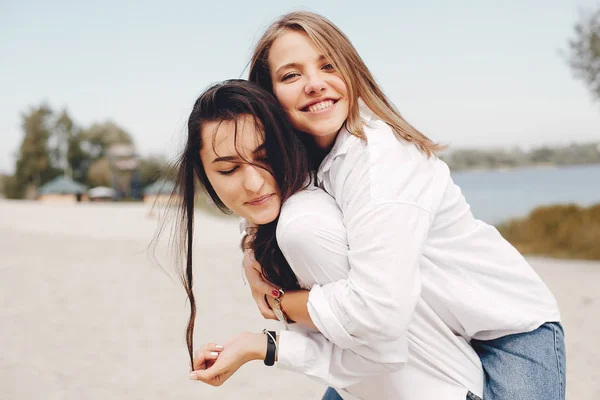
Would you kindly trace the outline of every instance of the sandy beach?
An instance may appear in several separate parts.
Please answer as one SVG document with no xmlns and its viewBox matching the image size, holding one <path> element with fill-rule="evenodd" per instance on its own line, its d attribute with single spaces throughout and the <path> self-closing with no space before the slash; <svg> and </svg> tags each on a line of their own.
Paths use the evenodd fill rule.
<svg viewBox="0 0 600 400">
<path fill-rule="evenodd" d="M 220 388 L 188 380 L 188 362 L 184 335 L 189 309 L 182 286 L 174 272 L 174 264 L 169 253 L 168 230 L 154 250 L 149 246 L 158 225 L 157 216 L 149 216 L 149 206 L 140 204 L 84 204 L 58 205 L 0 200 L 0 327 L 0 399 L 247 399 L 320 399 L 325 387 L 304 376 L 268 367 L 257 361 L 245 366 Z M 278 324 L 262 319 L 243 281 L 236 219 L 197 213 L 196 234 L 195 288 L 198 308 L 195 343 L 220 342 L 242 331 L 260 331 L 265 327 L 276 328 Z M 557 297 L 562 312 L 567 344 L 567 399 L 600 399 L 600 263 L 530 258 L 532 264 Z"/>
</svg>

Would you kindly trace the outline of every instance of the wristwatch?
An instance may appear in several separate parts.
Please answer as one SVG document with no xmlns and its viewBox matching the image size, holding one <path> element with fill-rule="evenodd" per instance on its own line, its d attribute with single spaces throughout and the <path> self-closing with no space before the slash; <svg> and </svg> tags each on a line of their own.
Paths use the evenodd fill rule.
<svg viewBox="0 0 600 400">
<path fill-rule="evenodd" d="M 279 321 L 287 325 L 289 322 L 287 317 L 281 306 L 281 300 L 285 294 L 284 290 L 280 288 L 279 291 L 279 296 L 275 298 L 274 297 L 273 306 L 273 311 Z"/>
</svg>

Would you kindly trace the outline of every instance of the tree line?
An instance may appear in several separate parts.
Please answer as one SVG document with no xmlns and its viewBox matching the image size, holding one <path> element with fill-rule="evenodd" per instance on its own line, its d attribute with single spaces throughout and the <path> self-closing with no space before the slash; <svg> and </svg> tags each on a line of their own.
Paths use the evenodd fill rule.
<svg viewBox="0 0 600 400">
<path fill-rule="evenodd" d="M 600 141 L 596 143 L 576 144 L 553 147 L 544 146 L 525 151 L 517 147 L 512 149 L 494 149 L 490 150 L 468 149 L 459 149 L 441 154 L 440 158 L 444 160 L 452 170 L 517 168 L 530 166 L 553 165 L 557 166 L 566 165 L 600 164 Z"/>
<path fill-rule="evenodd" d="M 129 133 L 112 121 L 94 123 L 87 127 L 78 126 L 66 109 L 56 112 L 47 105 L 43 104 L 31 108 L 21 115 L 22 140 L 15 156 L 14 175 L 1 177 L 0 188 L 8 198 L 33 198 L 40 187 L 58 176 L 65 175 L 89 187 L 98 186 L 113 186 L 113 172 L 110 167 L 107 152 L 111 146 L 121 144 L 134 146 L 134 141 Z M 144 187 L 159 178 L 165 166 L 164 157 L 156 156 L 154 157 L 140 157 L 138 167 L 139 185 Z"/>
</svg>

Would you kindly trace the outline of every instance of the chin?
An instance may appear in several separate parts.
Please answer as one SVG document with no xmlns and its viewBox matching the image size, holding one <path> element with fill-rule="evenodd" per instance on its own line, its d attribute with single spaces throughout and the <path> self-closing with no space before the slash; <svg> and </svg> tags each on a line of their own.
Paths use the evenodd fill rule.
<svg viewBox="0 0 600 400">
<path fill-rule="evenodd" d="M 279 208 L 271 210 L 267 210 L 259 215 L 254 215 L 250 217 L 247 218 L 250 222 L 256 225 L 263 225 L 268 224 L 272 222 L 278 217 L 279 213 Z"/>
</svg>

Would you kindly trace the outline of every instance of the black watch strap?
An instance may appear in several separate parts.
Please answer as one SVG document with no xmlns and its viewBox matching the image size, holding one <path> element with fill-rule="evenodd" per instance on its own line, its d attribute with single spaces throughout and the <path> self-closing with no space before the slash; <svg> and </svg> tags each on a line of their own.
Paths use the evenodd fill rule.
<svg viewBox="0 0 600 400">
<path fill-rule="evenodd" d="M 267 338 L 267 349 L 266 356 L 264 362 L 265 366 L 273 366 L 275 361 L 276 349 L 276 345 L 275 341 L 276 333 L 275 331 L 271 331 L 263 330 Z"/>
</svg>

